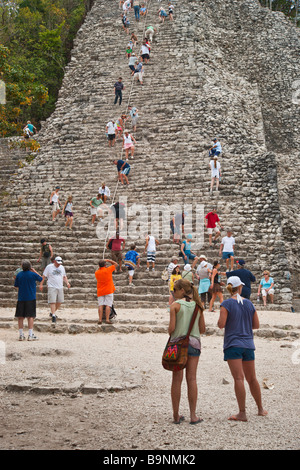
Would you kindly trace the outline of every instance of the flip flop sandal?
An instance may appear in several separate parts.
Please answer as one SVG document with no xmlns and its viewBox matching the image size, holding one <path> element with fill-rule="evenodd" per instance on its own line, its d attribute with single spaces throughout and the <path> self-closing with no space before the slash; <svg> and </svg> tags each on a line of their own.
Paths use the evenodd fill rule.
<svg viewBox="0 0 300 470">
<path fill-rule="evenodd" d="M 185 417 L 184 416 L 180 416 L 178 421 L 173 421 L 174 424 L 181 424 L 181 422 L 185 420 Z"/>
<path fill-rule="evenodd" d="M 195 425 L 200 423 L 204 421 L 202 420 L 204 419 L 200 418 L 196 421 L 190 421 L 191 426 L 192 425 Z"/>
</svg>

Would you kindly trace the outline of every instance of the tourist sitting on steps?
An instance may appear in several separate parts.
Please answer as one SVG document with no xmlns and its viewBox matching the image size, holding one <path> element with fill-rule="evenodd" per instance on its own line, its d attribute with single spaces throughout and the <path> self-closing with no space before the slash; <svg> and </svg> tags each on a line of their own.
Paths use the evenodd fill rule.
<svg viewBox="0 0 300 470">
<path fill-rule="evenodd" d="M 190 264 L 190 261 L 192 261 L 192 270 L 198 261 L 198 260 L 197 256 L 191 250 L 192 239 L 192 235 L 188 233 L 186 241 L 184 234 L 182 237 L 183 239 L 181 245 L 180 252 L 180 256 L 182 256 L 184 264 Z"/>
<path fill-rule="evenodd" d="M 268 294 L 270 296 L 270 300 L 273 305 L 274 301 L 274 279 L 270 276 L 270 272 L 266 269 L 263 273 L 263 277 L 260 282 L 258 290 L 258 299 L 260 295 L 260 293 L 262 294 L 263 302 L 263 303 L 266 308 L 267 302 L 267 298 Z"/>
<path fill-rule="evenodd" d="M 215 137 L 213 140 L 213 144 L 211 148 L 209 150 L 209 156 L 212 157 L 216 156 L 218 157 L 220 156 L 222 152 L 222 148 L 220 143 Z"/>
</svg>

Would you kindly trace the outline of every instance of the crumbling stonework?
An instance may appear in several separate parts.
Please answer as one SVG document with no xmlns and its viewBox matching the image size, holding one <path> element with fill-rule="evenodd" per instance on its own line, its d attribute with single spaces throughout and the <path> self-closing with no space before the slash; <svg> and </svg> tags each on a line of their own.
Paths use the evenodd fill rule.
<svg viewBox="0 0 300 470">
<path fill-rule="evenodd" d="M 104 241 L 99 239 L 90 224 L 88 204 L 104 179 L 113 192 L 116 185 L 116 172 L 111 160 L 121 156 L 120 141 L 113 150 L 108 148 L 105 133 L 105 124 L 112 118 L 117 119 L 129 103 L 140 109 L 140 119 L 135 137 L 138 143 L 132 166 L 129 189 L 118 187 L 116 197 L 127 195 L 128 204 L 203 204 L 206 213 L 215 205 L 223 225 L 232 227 L 236 242 L 236 256 L 247 259 L 247 265 L 260 281 L 263 269 L 269 268 L 276 283 L 276 302 L 283 308 L 290 308 L 293 294 L 297 300 L 299 272 L 299 248 L 297 244 L 298 209 L 297 177 L 299 165 L 299 104 L 293 102 L 293 83 L 299 77 L 299 31 L 281 14 L 273 13 L 251 0 L 237 0 L 177 1 L 174 22 L 158 23 L 157 4 L 150 5 L 147 23 L 158 28 L 152 47 L 150 65 L 145 66 L 144 85 L 132 84 L 125 54 L 128 37 L 123 30 L 117 3 L 108 8 L 106 1 L 97 0 L 79 31 L 54 113 L 44 124 L 39 137 L 41 152 L 31 165 L 20 170 L 7 186 L 10 196 L 9 204 L 2 206 L 1 250 L 6 271 L 1 273 L 2 303 L 15 301 L 11 294 L 11 274 L 23 257 L 37 258 L 40 236 L 46 236 L 64 260 L 72 286 L 66 301 L 72 303 L 95 302 L 94 272 L 103 253 Z M 166 305 L 168 291 L 159 274 L 169 262 L 171 255 L 178 252 L 169 239 L 162 239 L 157 256 L 157 272 L 145 273 L 145 257 L 135 282 L 136 286 L 129 293 L 125 273 L 116 278 L 116 301 L 121 305 Z M 73 194 L 75 219 L 73 234 L 64 230 L 62 221 L 52 225 L 48 200 L 51 191 L 57 183 L 62 187 L 63 203 L 69 193 Z M 221 160 L 223 174 L 219 194 L 209 195 L 208 148 L 216 135 L 224 145 Z M 122 106 L 113 106 L 113 84 L 120 75 L 126 87 Z M 209 248 L 206 237 L 203 250 L 211 262 L 218 258 L 218 248 Z M 135 24 L 132 14 L 131 27 L 142 40 L 144 23 Z M 137 243 L 139 252 L 143 251 L 144 240 L 141 236 Z M 16 203 L 17 194 L 25 202 L 21 209 Z"/>
</svg>

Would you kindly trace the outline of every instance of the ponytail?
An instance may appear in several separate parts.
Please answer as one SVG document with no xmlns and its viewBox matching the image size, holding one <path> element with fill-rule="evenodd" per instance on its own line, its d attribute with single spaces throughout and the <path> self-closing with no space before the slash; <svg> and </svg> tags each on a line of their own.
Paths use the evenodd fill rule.
<svg viewBox="0 0 300 470">
<path fill-rule="evenodd" d="M 201 311 L 202 314 L 204 309 L 204 308 L 197 289 L 194 285 L 191 285 L 193 292 L 193 301 L 197 304 Z"/>
<path fill-rule="evenodd" d="M 229 283 L 226 287 L 227 291 L 229 292 L 231 296 L 237 293 L 238 291 L 238 287 L 233 287 L 233 285 Z"/>
<path fill-rule="evenodd" d="M 185 293 L 185 297 L 189 299 L 190 300 L 192 299 L 198 306 L 202 314 L 204 309 L 203 305 L 199 296 L 199 294 L 197 288 L 189 281 L 181 278 L 176 281 L 174 285 L 180 289 L 184 289 Z"/>
</svg>

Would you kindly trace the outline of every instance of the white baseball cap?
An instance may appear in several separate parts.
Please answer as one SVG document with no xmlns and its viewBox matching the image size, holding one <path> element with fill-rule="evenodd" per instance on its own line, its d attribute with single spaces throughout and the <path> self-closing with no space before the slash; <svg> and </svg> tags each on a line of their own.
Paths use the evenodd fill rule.
<svg viewBox="0 0 300 470">
<path fill-rule="evenodd" d="M 62 258 L 58 256 L 55 258 L 55 260 L 58 264 L 62 264 Z"/>
<path fill-rule="evenodd" d="M 228 278 L 227 283 L 227 284 L 231 284 L 234 287 L 239 287 L 241 285 L 245 285 L 238 276 L 232 276 Z"/>
</svg>

